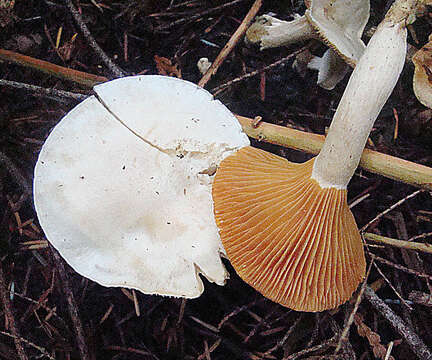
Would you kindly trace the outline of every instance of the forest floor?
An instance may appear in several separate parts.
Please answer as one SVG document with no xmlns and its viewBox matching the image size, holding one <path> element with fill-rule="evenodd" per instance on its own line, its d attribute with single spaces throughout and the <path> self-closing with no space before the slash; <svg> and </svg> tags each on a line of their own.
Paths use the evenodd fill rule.
<svg viewBox="0 0 432 360">
<path fill-rule="evenodd" d="M 427 358 L 423 347 L 432 344 L 432 258 L 430 253 L 369 242 L 365 253 L 370 271 L 367 281 L 369 291 L 354 293 L 352 300 L 334 310 L 317 313 L 296 312 L 266 299 L 238 277 L 228 261 L 224 260 L 231 279 L 222 287 L 206 281 L 202 297 L 188 300 L 146 295 L 127 289 L 104 287 L 79 275 L 59 258 L 48 244 L 38 223 L 32 200 L 32 178 L 39 151 L 50 131 L 79 101 L 55 92 L 46 95 L 43 89 L 63 90 L 78 94 L 91 94 L 91 87 L 12 62 L 0 60 L 0 291 L 2 307 L 0 311 L 0 358 L 9 359 L 257 359 L 401 359 Z M 198 83 L 202 77 L 196 64 L 203 57 L 214 60 L 240 25 L 253 4 L 251 0 L 189 0 L 75 1 L 74 5 L 93 38 L 115 65 L 108 66 L 83 34 L 65 0 L 0 1 L 0 49 L 6 49 L 54 64 L 111 79 L 128 74 L 167 74 Z M 316 41 L 263 51 L 245 44 L 241 37 L 205 87 L 234 113 L 253 118 L 259 115 L 264 121 L 322 135 L 329 125 L 350 75 L 329 92 L 316 85 L 316 72 L 310 71 L 300 74 L 292 67 L 294 56 L 278 65 L 266 68 L 306 45 L 319 55 L 325 51 L 326 46 Z M 432 201 L 430 192 L 359 169 L 349 185 L 349 203 L 359 200 L 352 210 L 359 228 L 368 224 L 366 231 L 396 239 L 430 244 L 432 237 Z M 412 89 L 413 63 L 407 60 L 400 80 L 373 128 L 368 146 L 375 150 L 432 167 L 432 112 L 417 101 Z M 265 1 L 257 14 L 272 12 L 285 20 L 305 11 L 302 1 Z M 409 28 L 409 45 L 418 49 L 423 46 L 432 30 L 432 12 L 427 12 Z M 312 155 L 254 140 L 252 144 L 296 162 L 306 161 Z M 372 0 L 367 31 L 381 21 L 391 1 Z M 345 341 L 340 341 L 344 329 L 350 331 Z M 348 320 L 355 310 L 354 322 Z M 41 88 L 26 88 L 26 84 Z"/>
</svg>

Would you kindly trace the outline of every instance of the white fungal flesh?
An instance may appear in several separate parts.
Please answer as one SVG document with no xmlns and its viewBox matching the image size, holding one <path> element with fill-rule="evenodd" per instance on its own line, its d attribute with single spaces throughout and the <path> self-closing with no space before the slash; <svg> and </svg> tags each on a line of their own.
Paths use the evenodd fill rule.
<svg viewBox="0 0 432 360">
<path fill-rule="evenodd" d="M 311 2 L 310 7 L 305 14 L 311 24 L 318 32 L 325 41 L 328 44 L 340 54 L 348 62 L 354 66 L 360 58 L 365 48 L 365 46 L 361 39 L 362 34 L 369 18 L 370 8 L 370 4 L 369 0 L 315 0 Z"/>
<path fill-rule="evenodd" d="M 361 37 L 368 20 L 370 11 L 370 0 L 314 0 L 305 2 L 307 9 L 304 15 L 292 21 L 284 21 L 268 15 L 259 16 L 246 33 L 246 41 L 252 43 L 260 43 L 260 50 L 288 45 L 313 38 L 319 38 L 340 56 L 342 60 L 332 52 L 327 52 L 321 60 L 314 60 L 309 67 L 319 69 L 318 85 L 329 90 L 333 89 L 346 74 L 349 69 L 342 63 L 344 61 L 354 67 L 366 48 Z"/>
<path fill-rule="evenodd" d="M 251 25 L 246 35 L 247 40 L 252 43 L 260 43 L 260 50 L 289 45 L 300 41 L 304 41 L 314 37 L 314 30 L 310 25 L 305 16 L 302 16 L 291 21 L 284 21 L 268 15 L 260 16 L 255 23 Z"/>
<path fill-rule="evenodd" d="M 214 219 L 211 192 L 212 175 L 217 164 L 226 156 L 249 143 L 235 117 L 219 102 L 214 100 L 209 93 L 193 84 L 178 79 L 156 76 L 139 76 L 119 79 L 97 86 L 95 90 L 99 98 L 92 96 L 80 104 L 65 116 L 54 129 L 43 146 L 35 169 L 34 186 L 34 201 L 39 220 L 47 238 L 77 272 L 103 285 L 135 288 L 145 293 L 175 296 L 196 297 L 203 292 L 203 284 L 197 273 L 201 273 L 209 280 L 223 286 L 228 275 L 219 256 L 223 250 Z"/>
<path fill-rule="evenodd" d="M 331 48 L 326 51 L 322 57 L 313 57 L 306 67 L 319 71 L 318 72 L 317 84 L 323 88 L 327 90 L 332 90 L 345 76 L 349 69 L 349 67 Z"/>
<path fill-rule="evenodd" d="M 396 23 L 387 18 L 380 25 L 371 39 L 364 53 L 353 72 L 334 116 L 322 150 L 315 160 L 312 176 L 323 187 L 346 188 L 347 185 L 359 163 L 362 152 L 374 122 L 395 86 L 403 67 L 405 61 L 407 32 L 403 22 Z"/>
<path fill-rule="evenodd" d="M 248 29 L 246 36 L 247 41 L 253 43 L 259 43 L 261 50 L 276 47 L 283 46 L 317 37 L 321 37 L 323 41 L 343 57 L 345 61 L 354 66 L 361 56 L 365 48 L 365 46 L 361 38 L 364 29 L 369 19 L 370 8 L 370 4 L 369 0 L 313 0 L 306 3 L 308 8 L 303 16 L 291 21 L 284 21 L 268 15 L 264 15 L 257 18 L 256 22 Z"/>
<path fill-rule="evenodd" d="M 197 63 L 197 67 L 202 76 L 203 75 L 208 71 L 212 64 L 212 62 L 210 62 L 208 58 L 204 57 L 202 58 L 200 58 Z"/>
</svg>

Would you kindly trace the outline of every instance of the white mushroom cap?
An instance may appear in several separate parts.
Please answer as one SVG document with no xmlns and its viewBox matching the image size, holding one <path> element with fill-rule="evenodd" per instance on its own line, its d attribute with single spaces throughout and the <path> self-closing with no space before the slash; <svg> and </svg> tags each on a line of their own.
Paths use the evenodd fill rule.
<svg viewBox="0 0 432 360">
<path fill-rule="evenodd" d="M 77 272 L 103 285 L 135 288 L 145 293 L 175 296 L 196 297 L 203 292 L 203 284 L 197 273 L 220 285 L 224 284 L 227 274 L 219 255 L 223 250 L 213 216 L 213 205 L 211 197 L 211 174 L 218 163 L 226 156 L 249 143 L 235 117 L 218 101 L 213 100 L 211 94 L 191 83 L 179 79 L 157 76 L 140 76 L 119 79 L 97 86 L 95 90 L 99 98 L 92 96 L 77 106 L 60 121 L 49 136 L 42 149 L 35 169 L 34 186 L 34 201 L 40 223 L 48 239 Z"/>
<path fill-rule="evenodd" d="M 252 43 L 259 43 L 261 50 L 269 48 L 287 45 L 319 36 L 324 42 L 332 48 L 348 63 L 353 67 L 357 63 L 365 49 L 365 45 L 361 39 L 363 31 L 368 21 L 370 12 L 370 0 L 311 0 L 305 1 L 307 8 L 305 15 L 290 21 L 285 21 L 266 15 L 257 18 L 254 24 L 251 25 L 246 34 L 246 41 Z"/>
<path fill-rule="evenodd" d="M 370 4 L 369 0 L 315 0 L 310 2 L 308 9 L 305 14 L 311 24 L 327 44 L 331 47 L 351 65 L 354 66 L 360 58 L 363 53 L 366 46 L 361 39 L 362 34 L 369 18 L 370 10 Z"/>
<path fill-rule="evenodd" d="M 345 62 L 354 67 L 364 52 L 365 46 L 361 38 L 364 29 L 368 21 L 370 12 L 370 0 L 305 0 L 307 9 L 304 15 L 291 21 L 283 21 L 268 15 L 259 16 L 247 31 L 245 39 L 247 43 L 259 44 L 261 50 L 288 45 L 296 42 L 318 37 L 339 55 Z M 327 52 L 322 60 L 316 59 L 311 63 L 310 68 L 319 70 L 318 85 L 328 90 L 333 89 L 338 82 L 343 79 L 348 70 L 333 52 Z"/>
</svg>

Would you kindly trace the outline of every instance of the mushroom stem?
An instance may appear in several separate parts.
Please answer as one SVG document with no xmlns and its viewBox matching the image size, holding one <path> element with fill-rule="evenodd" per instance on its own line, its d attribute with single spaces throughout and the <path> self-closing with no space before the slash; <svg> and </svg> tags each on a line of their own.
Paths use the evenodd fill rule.
<svg viewBox="0 0 432 360">
<path fill-rule="evenodd" d="M 307 19 L 304 15 L 291 21 L 284 21 L 268 15 L 262 15 L 248 30 L 246 34 L 246 39 L 251 43 L 260 43 L 260 50 L 289 45 L 300 41 L 304 41 L 316 37 L 314 30 Z"/>
<path fill-rule="evenodd" d="M 316 180 L 322 188 L 330 188 L 345 189 L 359 163 L 362 152 L 375 120 L 392 92 L 402 70 L 405 61 L 407 32 L 405 27 L 407 18 L 412 12 L 415 2 L 411 0 L 398 0 L 391 8 L 373 36 L 352 74 L 332 121 L 329 131 L 322 149 L 315 161 L 311 177 Z"/>
<path fill-rule="evenodd" d="M 337 55 L 333 49 L 329 48 L 322 57 L 317 56 L 313 57 L 307 65 L 309 69 L 317 70 L 318 72 L 317 84 L 323 88 L 327 90 L 331 90 L 344 78 L 348 71 L 349 67 L 341 57 Z"/>
<path fill-rule="evenodd" d="M 398 181 L 402 182 L 431 191 L 432 191 L 432 168 L 427 166 L 368 149 L 364 149 L 359 165 L 367 171 Z M 323 135 L 305 132 L 287 127 L 272 124 L 265 122 L 260 122 L 257 128 L 253 119 L 237 115 L 237 118 L 241 124 L 245 133 L 250 137 L 262 142 L 262 141 L 305 152 L 310 154 L 317 155 L 322 147 L 325 139 Z"/>
</svg>

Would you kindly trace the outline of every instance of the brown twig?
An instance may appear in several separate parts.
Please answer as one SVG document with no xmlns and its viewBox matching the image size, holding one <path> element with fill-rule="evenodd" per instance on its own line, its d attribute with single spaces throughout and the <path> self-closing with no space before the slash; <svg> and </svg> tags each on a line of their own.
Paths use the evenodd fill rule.
<svg viewBox="0 0 432 360">
<path fill-rule="evenodd" d="M 354 321 L 354 317 L 363 298 L 363 296 L 365 289 L 367 285 L 367 280 L 369 276 L 371 269 L 372 265 L 374 262 L 374 258 L 372 258 L 372 260 L 370 264 L 369 265 L 366 275 L 359 292 L 355 303 L 353 309 L 343 330 L 336 347 L 335 352 L 336 353 L 338 353 L 342 346 L 343 342 L 345 342 L 348 336 L 349 332 L 351 326 Z"/>
<path fill-rule="evenodd" d="M 81 101 L 87 98 L 89 96 L 85 95 L 51 88 L 45 88 L 37 86 L 8 80 L 0 79 L 0 86 L 5 86 L 23 90 L 27 92 L 30 92 L 33 96 L 49 98 L 59 102 L 65 103 L 69 103 L 72 101 Z"/>
<path fill-rule="evenodd" d="M 29 360 L 25 352 L 21 337 L 20 336 L 19 331 L 16 325 L 14 316 L 12 311 L 12 307 L 7 289 L 6 282 L 4 276 L 1 261 L 0 264 L 0 297 L 3 304 L 6 319 L 12 334 L 11 334 L 14 340 L 16 349 L 20 359 L 23 360 Z"/>
<path fill-rule="evenodd" d="M 240 25 L 220 52 L 210 67 L 206 72 L 198 83 L 198 86 L 204 87 L 213 75 L 215 75 L 218 69 L 223 62 L 236 45 L 242 36 L 243 36 L 252 20 L 258 12 L 262 5 L 262 0 L 255 0 L 255 1 Z"/>
<path fill-rule="evenodd" d="M 77 341 L 78 348 L 81 360 L 91 360 L 85 338 L 81 320 L 79 316 L 77 307 L 73 293 L 71 289 L 69 281 L 64 264 L 62 259 L 56 250 L 51 246 L 51 250 L 55 261 L 63 291 L 63 292 L 66 297 L 68 308 L 75 330 L 77 337 L 76 341 Z"/>
<path fill-rule="evenodd" d="M 376 216 L 360 229 L 361 232 L 365 230 L 373 223 L 394 209 L 399 206 L 407 200 L 414 197 L 424 190 L 415 190 L 414 192 L 395 203 L 382 212 Z"/>
<path fill-rule="evenodd" d="M 426 279 L 427 282 L 428 280 L 432 281 L 432 275 L 430 275 L 423 273 L 417 271 L 398 264 L 392 262 L 388 260 L 378 256 L 374 255 L 375 260 L 394 268 L 412 275 L 422 278 Z"/>
<path fill-rule="evenodd" d="M 410 237 L 408 240 L 405 241 L 412 242 L 413 240 L 422 239 L 427 237 L 431 237 L 432 236 L 432 232 L 426 232 L 428 233 L 424 233 Z"/>
<path fill-rule="evenodd" d="M 4 153 L 0 151 L 0 166 L 3 165 L 7 170 L 14 180 L 21 188 L 23 192 L 27 195 L 30 195 L 32 192 L 32 188 L 27 179 L 23 176 L 21 172 L 15 165 L 9 157 L 4 154 Z M 2 81 L 0 78 L 0 86 Z"/>
<path fill-rule="evenodd" d="M 368 149 L 364 149 L 359 165 L 364 169 L 373 173 L 380 175 L 425 189 L 432 190 L 432 168 L 382 153 Z M 245 133 L 250 137 L 263 141 L 302 151 L 315 155 L 318 154 L 324 142 L 325 137 L 321 135 L 305 132 L 264 122 L 261 122 L 257 128 L 253 128 L 254 119 L 236 115 L 241 124 Z"/>
<path fill-rule="evenodd" d="M 258 75 L 269 70 L 273 68 L 284 64 L 290 60 L 298 54 L 302 52 L 310 46 L 307 45 L 295 51 L 283 58 L 275 62 L 260 69 L 247 73 L 227 82 L 216 87 L 209 91 L 215 96 L 225 89 L 239 82 Z"/>
<path fill-rule="evenodd" d="M 413 309 L 403 298 L 396 289 L 391 282 L 380 268 L 375 262 L 373 265 L 384 280 L 390 287 L 399 299 L 400 299 L 401 303 L 405 305 L 411 312 Z"/>
<path fill-rule="evenodd" d="M 280 348 L 283 347 L 288 338 L 289 338 L 297 326 L 303 318 L 302 314 L 299 315 L 299 316 L 293 323 L 287 331 L 282 339 L 277 342 L 274 346 L 266 351 L 263 355 L 265 356 L 270 355 L 275 351 Z"/>
<path fill-rule="evenodd" d="M 425 360 L 432 360 L 432 353 L 420 338 L 411 328 L 407 326 L 399 316 L 394 313 L 388 305 L 384 303 L 369 286 L 367 286 L 364 293 L 365 297 L 371 304 L 391 325 L 407 343 L 413 352 L 417 355 L 418 359 Z"/>
<path fill-rule="evenodd" d="M 126 73 L 111 60 L 97 43 L 84 22 L 79 11 L 75 7 L 72 2 L 72 0 L 64 0 L 66 5 L 87 41 L 90 46 L 104 63 L 115 77 L 123 77 L 127 75 Z"/>
<path fill-rule="evenodd" d="M 337 334 L 330 339 L 325 341 L 320 344 L 304 349 L 291 355 L 287 357 L 284 357 L 283 360 L 294 360 L 307 354 L 312 352 L 325 350 L 326 349 L 332 346 L 336 346 L 335 345 Z"/>
<path fill-rule="evenodd" d="M 14 335 L 4 331 L 0 331 L 0 333 L 6 336 L 13 338 L 14 340 L 18 339 L 29 347 L 31 347 L 35 349 L 40 352 L 42 356 L 47 358 L 51 360 L 57 360 L 49 354 L 46 350 L 46 349 L 40 346 L 39 346 L 32 342 L 24 338 L 20 338 Z M 36 357 L 39 358 L 41 357 Z"/>
<path fill-rule="evenodd" d="M 192 16 L 183 18 L 169 23 L 168 24 L 159 26 L 154 29 L 157 32 L 165 31 L 170 29 L 173 27 L 181 25 L 188 22 L 192 22 L 202 17 L 218 11 L 232 6 L 245 1 L 246 0 L 235 0 L 228 3 L 209 9 L 208 9 L 197 14 Z"/>
<path fill-rule="evenodd" d="M 363 237 L 367 240 L 379 243 L 396 247 L 420 251 L 432 254 L 432 245 L 428 243 L 422 243 L 414 242 L 403 240 L 395 239 L 371 233 L 362 233 Z"/>
<path fill-rule="evenodd" d="M 106 77 L 91 74 L 57 65 L 38 59 L 11 51 L 2 49 L 0 49 L 0 59 L 38 70 L 50 75 L 77 83 L 90 88 L 97 84 L 109 81 Z"/>
</svg>

